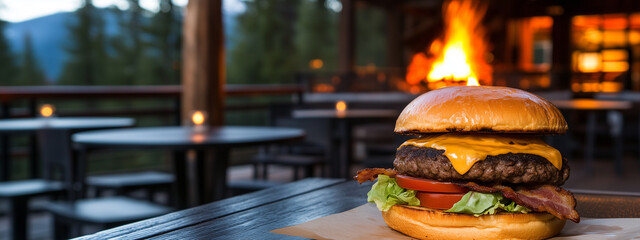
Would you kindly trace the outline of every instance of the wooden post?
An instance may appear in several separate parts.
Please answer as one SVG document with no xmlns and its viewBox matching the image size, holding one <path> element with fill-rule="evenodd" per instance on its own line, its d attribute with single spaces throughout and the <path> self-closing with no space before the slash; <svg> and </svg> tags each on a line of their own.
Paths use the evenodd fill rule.
<svg viewBox="0 0 640 240">
<path fill-rule="evenodd" d="M 212 126 L 219 126 L 224 124 L 225 76 L 225 61 L 222 9 L 222 0 L 189 0 L 186 10 L 183 32 L 183 57 L 182 80 L 183 91 L 182 96 L 182 118 L 183 124 L 189 123 L 192 110 L 206 110 L 209 116 L 208 124 Z"/>
<path fill-rule="evenodd" d="M 355 8 L 354 4 L 355 0 L 342 0 L 342 9 L 340 13 L 339 22 L 339 65 L 338 67 L 341 74 L 344 74 L 352 72 L 355 64 L 355 30 L 354 26 L 355 24 L 354 15 L 355 13 L 354 8 Z"/>
<path fill-rule="evenodd" d="M 552 65 L 551 72 L 552 88 L 557 90 L 560 89 L 570 89 L 571 73 L 571 16 L 566 13 L 553 17 L 552 38 L 552 43 L 553 47 L 552 52 Z"/>
</svg>

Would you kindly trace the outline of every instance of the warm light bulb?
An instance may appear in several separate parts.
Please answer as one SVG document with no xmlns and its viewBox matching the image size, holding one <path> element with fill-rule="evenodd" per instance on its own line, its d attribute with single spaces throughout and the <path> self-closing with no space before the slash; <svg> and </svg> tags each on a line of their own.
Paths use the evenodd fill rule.
<svg viewBox="0 0 640 240">
<path fill-rule="evenodd" d="M 51 105 L 49 104 L 45 104 L 41 106 L 40 111 L 40 115 L 43 117 L 51 117 L 53 114 L 55 110 L 55 108 Z"/>
<path fill-rule="evenodd" d="M 191 120 L 193 124 L 193 128 L 192 128 L 195 133 L 203 133 L 207 131 L 208 127 L 206 126 L 207 116 L 208 116 L 206 111 L 193 111 L 191 115 Z"/>
<path fill-rule="evenodd" d="M 602 66 L 602 57 L 600 53 L 594 52 L 588 52 L 584 53 L 580 53 L 578 56 L 578 70 L 581 72 L 589 73 L 598 72 L 601 70 Z"/>
<path fill-rule="evenodd" d="M 336 107 L 335 107 L 337 111 L 341 111 L 341 112 L 346 110 L 347 106 L 345 102 L 346 101 L 339 101 L 336 103 Z"/>
<path fill-rule="evenodd" d="M 202 125 L 204 123 L 205 119 L 205 118 L 204 114 L 200 111 L 195 111 L 192 116 L 192 121 L 196 126 L 198 125 Z"/>
</svg>

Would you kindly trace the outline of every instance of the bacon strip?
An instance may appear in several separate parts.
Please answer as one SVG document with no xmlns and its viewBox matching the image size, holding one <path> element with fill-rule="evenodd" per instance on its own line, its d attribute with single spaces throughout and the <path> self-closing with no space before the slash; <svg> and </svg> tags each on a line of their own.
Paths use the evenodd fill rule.
<svg viewBox="0 0 640 240">
<path fill-rule="evenodd" d="M 389 175 L 387 176 L 394 177 L 398 173 L 395 169 L 373 168 L 366 168 L 368 169 L 363 169 L 358 171 L 357 174 L 354 178 L 356 180 L 360 183 L 362 183 L 368 181 L 374 181 L 377 177 L 380 174 Z"/>
<path fill-rule="evenodd" d="M 577 223 L 581 220 L 575 208 L 576 206 L 576 201 L 572 193 L 559 187 L 551 185 L 544 185 L 540 187 L 531 189 L 523 188 L 519 188 L 515 190 L 510 187 L 501 185 L 488 186 L 484 186 L 471 182 L 459 185 L 469 188 L 474 191 L 483 192 L 501 192 L 503 196 L 516 202 L 517 204 L 525 206 L 535 211 L 543 212 L 547 212 L 561 219 L 568 219 Z"/>
</svg>

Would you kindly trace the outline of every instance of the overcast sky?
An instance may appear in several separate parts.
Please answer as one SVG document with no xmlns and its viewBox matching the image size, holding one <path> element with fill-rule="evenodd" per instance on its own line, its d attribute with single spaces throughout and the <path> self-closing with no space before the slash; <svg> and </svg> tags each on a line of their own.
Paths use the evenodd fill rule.
<svg viewBox="0 0 640 240">
<path fill-rule="evenodd" d="M 0 0 L 0 19 L 11 22 L 19 22 L 30 19 L 48 15 L 59 12 L 65 12 L 73 11 L 82 5 L 83 0 Z M 105 7 L 114 5 L 122 9 L 126 9 L 128 6 L 127 0 L 93 0 L 94 5 L 98 7 Z M 244 11 L 244 4 L 239 0 L 224 0 L 224 8 L 226 12 L 238 13 Z M 141 6 L 152 11 L 157 11 L 158 5 L 158 0 L 140 0 Z M 174 4 L 181 6 L 185 6 L 189 0 L 173 0 Z"/>
</svg>

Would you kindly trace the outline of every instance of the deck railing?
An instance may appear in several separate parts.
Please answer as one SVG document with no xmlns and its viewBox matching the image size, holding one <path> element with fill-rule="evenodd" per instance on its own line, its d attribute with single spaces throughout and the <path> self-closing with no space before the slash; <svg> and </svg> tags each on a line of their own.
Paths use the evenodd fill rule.
<svg viewBox="0 0 640 240">
<path fill-rule="evenodd" d="M 78 111 L 57 113 L 61 116 L 71 115 L 76 116 L 97 116 L 120 115 L 164 115 L 169 113 L 177 116 L 180 111 L 180 98 L 182 91 L 182 87 L 178 85 L 168 85 L 166 86 L 31 86 L 9 87 L 0 87 L 0 118 L 6 118 L 27 117 L 35 115 L 38 102 L 56 100 L 90 100 L 102 99 L 106 100 L 121 99 L 169 99 L 175 102 L 173 106 L 157 108 L 112 110 L 89 109 Z M 292 101 L 302 101 L 303 87 L 296 85 L 227 85 L 225 90 L 228 98 L 275 96 L 292 95 Z M 257 109 L 266 108 L 269 103 L 256 103 L 228 105 L 225 109 L 231 111 L 236 110 Z M 28 106 L 15 109 L 12 105 L 18 101 L 26 101 Z"/>
<path fill-rule="evenodd" d="M 56 116 L 120 116 L 135 117 L 146 121 L 138 121 L 139 125 L 176 125 L 180 123 L 180 101 L 183 88 L 179 85 L 171 85 L 167 86 L 34 86 L 0 87 L 0 118 L 20 118 L 36 116 L 39 104 L 48 103 L 55 103 L 59 108 L 56 112 Z M 254 118 L 264 118 L 252 122 L 267 123 L 267 111 L 271 103 L 286 101 L 297 102 L 302 101 L 303 88 L 297 85 L 227 85 L 225 90 L 228 101 L 225 110 L 232 117 L 244 120 Z M 17 139 L 16 144 L 8 144 L 9 136 L 0 136 L 0 149 L 7 151 L 10 159 L 38 157 L 31 154 L 36 146 L 33 137 Z M 235 125 L 240 121 L 232 121 Z M 142 104 L 127 104 L 137 102 Z"/>
</svg>

